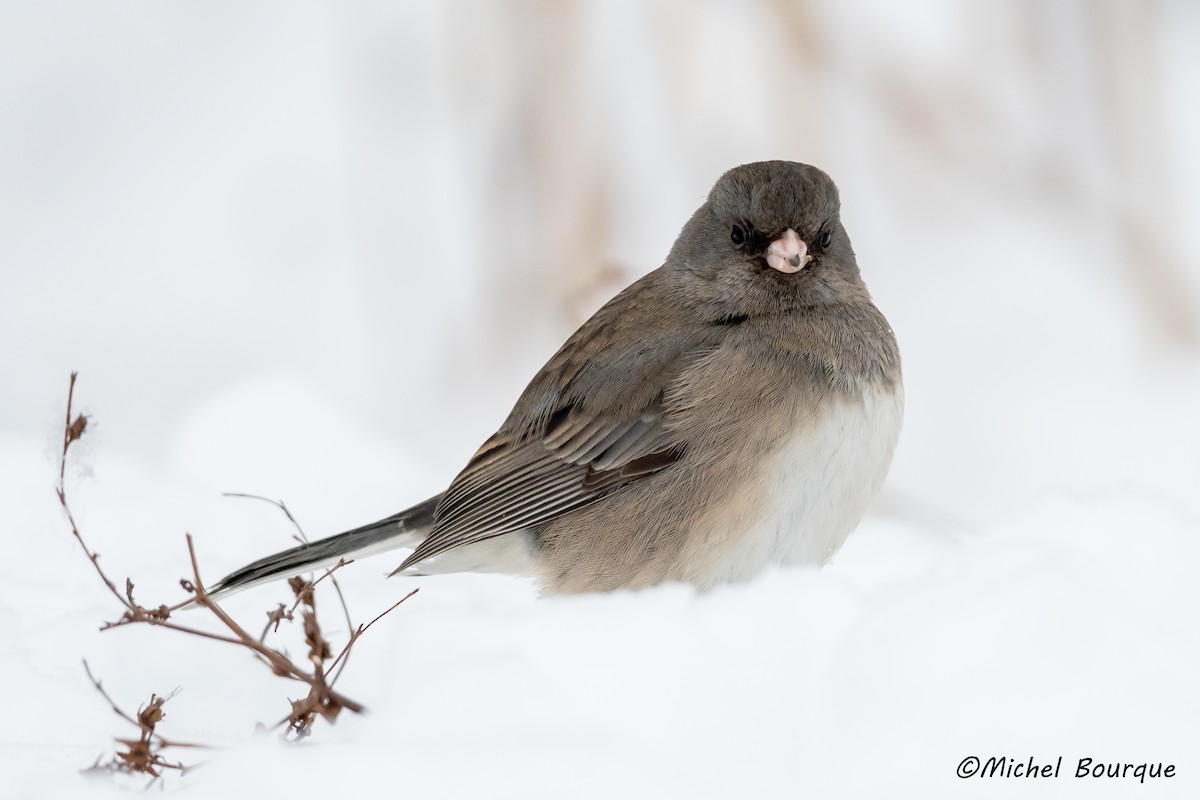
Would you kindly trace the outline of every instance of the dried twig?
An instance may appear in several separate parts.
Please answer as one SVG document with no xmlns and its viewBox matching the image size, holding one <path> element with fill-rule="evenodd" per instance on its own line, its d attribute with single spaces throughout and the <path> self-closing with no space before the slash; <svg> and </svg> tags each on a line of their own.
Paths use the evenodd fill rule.
<svg viewBox="0 0 1200 800">
<path fill-rule="evenodd" d="M 70 446 L 82 436 L 89 424 L 89 417 L 79 413 L 72 421 L 72 409 L 74 390 L 78 373 L 72 370 L 70 376 L 62 450 L 60 457 L 60 473 L 56 493 L 65 512 L 73 534 L 88 557 L 96 571 L 111 592 L 127 609 L 132 610 L 131 604 L 117 589 L 115 585 L 104 573 L 99 564 L 99 555 L 88 548 L 80 532 L 66 499 L 65 481 L 66 458 Z"/>
<path fill-rule="evenodd" d="M 191 534 L 185 534 L 192 577 L 179 580 L 188 597 L 178 603 L 148 608 L 136 601 L 133 580 L 126 579 L 123 593 L 101 568 L 98 554 L 87 545 L 69 505 L 65 482 L 66 462 L 71 446 L 88 430 L 89 418 L 82 414 L 72 417 L 76 372 L 70 378 L 63 442 L 56 493 L 74 536 L 108 590 L 124 608 L 121 618 L 101 625 L 102 630 L 138 623 L 245 648 L 277 675 L 308 686 L 307 695 L 291 702 L 291 713 L 282 720 L 296 736 L 306 736 L 318 716 L 333 722 L 343 709 L 361 713 L 363 706 L 332 688 L 346 665 L 351 648 L 369 627 L 415 593 L 411 593 L 364 626 L 354 627 L 343 593 L 333 574 L 350 561 L 342 560 L 314 580 L 293 579 L 290 583 L 295 596 L 290 608 L 282 603 L 268 614 L 268 623 L 259 637 L 252 637 L 207 591 L 201 578 L 195 546 Z M 163 748 L 204 746 L 165 739 L 154 728 L 163 717 L 162 706 L 170 698 L 152 694 L 150 702 L 134 717 L 121 710 L 85 665 L 85 669 L 94 686 L 119 716 L 140 729 L 139 739 L 118 738 L 125 750 L 118 752 L 107 766 L 98 761 L 94 768 L 147 773 L 158 779 L 163 769 L 184 770 L 184 765 L 168 762 L 162 755 Z M 348 642 L 326 668 L 333 651 L 317 623 L 315 587 L 327 578 L 337 591 L 350 633 Z M 300 607 L 311 669 L 305 669 L 279 650 L 264 643 L 269 631 L 285 620 L 293 620 L 295 610 Z M 221 625 L 225 632 L 214 632 L 175 622 L 171 615 L 187 605 L 205 608 Z M 284 503 L 253 495 L 234 495 L 268 501 L 280 508 L 296 528 L 299 541 L 308 542 L 301 526 Z M 328 680 L 335 667 L 338 671 Z"/>
<path fill-rule="evenodd" d="M 335 565 L 325 570 L 323 574 L 314 580 L 305 581 L 298 578 L 289 579 L 289 583 L 295 595 L 295 599 L 289 610 L 288 615 L 295 611 L 300 604 L 308 601 L 313 596 L 315 587 L 325 579 L 330 578 L 332 585 L 337 585 L 336 578 L 331 577 L 334 572 L 352 563 L 352 560 L 340 559 Z M 342 603 L 348 626 L 353 627 L 348 610 Z M 342 595 L 339 589 L 338 594 Z"/>
<path fill-rule="evenodd" d="M 235 492 L 225 492 L 222 496 L 256 500 L 268 503 L 278 508 L 292 524 L 295 529 L 294 540 L 307 545 L 310 541 L 299 522 L 283 500 L 278 500 L 255 494 Z M 342 589 L 336 577 L 332 577 L 332 573 L 344 566 L 354 561 L 341 558 L 338 563 L 329 569 L 317 579 L 312 581 L 310 585 L 314 587 L 328 577 L 339 599 L 348 631 L 353 630 L 354 626 L 350 612 Z M 297 599 L 288 612 L 283 618 L 290 620 L 301 598 L 297 594 Z M 272 625 L 269 619 L 268 626 L 264 630 L 264 639 L 267 631 Z M 273 628 L 278 629 L 279 620 L 275 620 Z M 269 611 L 269 616 L 274 613 Z"/>
<path fill-rule="evenodd" d="M 303 544 L 310 543 L 301 526 L 284 501 L 278 500 L 255 494 L 238 492 L 226 492 L 221 495 L 227 497 L 257 500 L 271 504 L 280 509 L 295 528 L 296 532 L 293 536 L 295 540 Z"/>
<path fill-rule="evenodd" d="M 364 709 L 361 704 L 335 692 L 325 684 L 323 673 L 318 670 L 310 673 L 300 668 L 281 652 L 260 643 L 246 632 L 211 596 L 204 587 L 200 574 L 192 535 L 185 534 L 193 576 L 191 587 L 195 603 L 209 610 L 231 633 L 235 643 L 247 648 L 265 660 L 275 674 L 309 684 L 310 690 L 306 706 L 332 721 L 343 708 L 360 713 Z"/>
<path fill-rule="evenodd" d="M 114 737 L 125 749 L 116 753 L 110 762 L 105 763 L 98 760 L 88 771 L 99 770 L 149 774 L 156 780 L 161 777 L 163 769 L 178 770 L 181 774 L 191 768 L 180 763 L 167 761 L 162 752 L 169 748 L 206 748 L 206 745 L 167 739 L 157 732 L 157 725 L 166 716 L 162 706 L 174 696 L 175 692 L 165 696 L 152 694 L 149 702 L 139 709 L 136 718 L 120 708 L 103 687 L 100 681 L 94 676 L 85 660 L 82 665 L 90 681 L 118 716 L 139 729 L 138 739 Z"/>
<path fill-rule="evenodd" d="M 347 658 L 351 648 L 364 633 L 373 625 L 419 591 L 419 589 L 415 588 L 394 604 L 365 625 L 361 625 L 353 631 L 345 646 L 325 673 L 327 674 L 334 669 L 341 660 L 343 670 L 346 663 L 342 658 Z M 342 671 L 340 668 L 331 681 L 330 685 L 335 684 Z"/>
</svg>

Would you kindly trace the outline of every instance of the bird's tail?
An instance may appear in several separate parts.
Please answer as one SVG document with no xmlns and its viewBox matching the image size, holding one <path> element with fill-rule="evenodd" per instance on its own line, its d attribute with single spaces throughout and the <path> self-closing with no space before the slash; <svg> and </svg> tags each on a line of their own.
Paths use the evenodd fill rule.
<svg viewBox="0 0 1200 800">
<path fill-rule="evenodd" d="M 398 514 L 352 530 L 265 557 L 233 572 L 208 589 L 209 594 L 226 594 L 271 579 L 332 565 L 342 558 L 359 557 L 402 547 L 415 547 L 428 533 L 433 523 L 434 511 L 442 495 L 438 495 Z"/>
</svg>

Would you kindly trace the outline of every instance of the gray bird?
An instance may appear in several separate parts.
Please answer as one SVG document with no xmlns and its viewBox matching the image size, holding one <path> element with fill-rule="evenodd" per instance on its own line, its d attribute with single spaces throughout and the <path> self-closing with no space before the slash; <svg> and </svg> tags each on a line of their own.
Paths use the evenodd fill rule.
<svg viewBox="0 0 1200 800">
<path fill-rule="evenodd" d="M 824 564 L 853 531 L 888 472 L 901 426 L 903 401 L 899 351 L 890 327 L 869 296 L 841 219 L 837 187 L 825 173 L 807 164 L 770 161 L 738 166 L 723 175 L 683 229 L 663 265 L 623 290 L 575 332 L 532 380 L 499 430 L 481 447 L 443 493 L 381 521 L 261 559 L 225 577 L 212 591 L 225 591 L 383 550 L 414 548 L 392 575 L 479 571 L 531 575 L 547 593 L 595 592 L 679 581 L 702 587 L 749 579 L 770 564 Z"/>
</svg>

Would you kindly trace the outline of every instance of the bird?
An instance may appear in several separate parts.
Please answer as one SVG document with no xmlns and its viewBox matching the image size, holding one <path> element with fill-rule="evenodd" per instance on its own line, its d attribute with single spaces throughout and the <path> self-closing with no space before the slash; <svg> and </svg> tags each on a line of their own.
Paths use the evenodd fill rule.
<svg viewBox="0 0 1200 800">
<path fill-rule="evenodd" d="M 832 178 L 816 167 L 786 160 L 739 165 L 724 173 L 682 229 L 663 264 L 617 294 L 571 335 L 528 384 L 500 428 L 480 447 L 442 493 L 379 521 L 259 559 L 227 576 L 209 590 L 217 594 L 385 550 L 411 548 L 392 576 L 492 571 L 533 578 L 543 595 L 593 593 L 680 582 L 703 589 L 750 580 L 771 565 L 825 565 L 857 526 L 887 475 L 900 434 L 904 405 L 900 355 L 892 327 L 870 298 L 840 214 L 840 195 Z"/>
</svg>

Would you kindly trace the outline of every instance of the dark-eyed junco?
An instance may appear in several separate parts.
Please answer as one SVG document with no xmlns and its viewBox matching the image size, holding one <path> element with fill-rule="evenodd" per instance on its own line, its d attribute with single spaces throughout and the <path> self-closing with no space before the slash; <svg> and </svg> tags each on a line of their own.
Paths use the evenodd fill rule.
<svg viewBox="0 0 1200 800">
<path fill-rule="evenodd" d="M 840 217 L 838 191 L 826 173 L 805 164 L 771 161 L 742 165 L 725 173 L 679 235 L 664 264 L 618 294 L 572 335 L 529 384 L 499 431 L 485 442 L 443 493 L 379 522 L 258 560 L 223 579 L 213 590 L 223 591 L 375 551 L 415 547 L 393 575 L 468 571 L 508 572 L 533 576 L 546 592 L 590 592 L 682 581 L 702 587 L 748 579 L 770 564 L 823 564 L 841 547 L 886 477 L 901 426 L 903 400 L 899 351 L 888 322 L 872 303 Z"/>
</svg>

